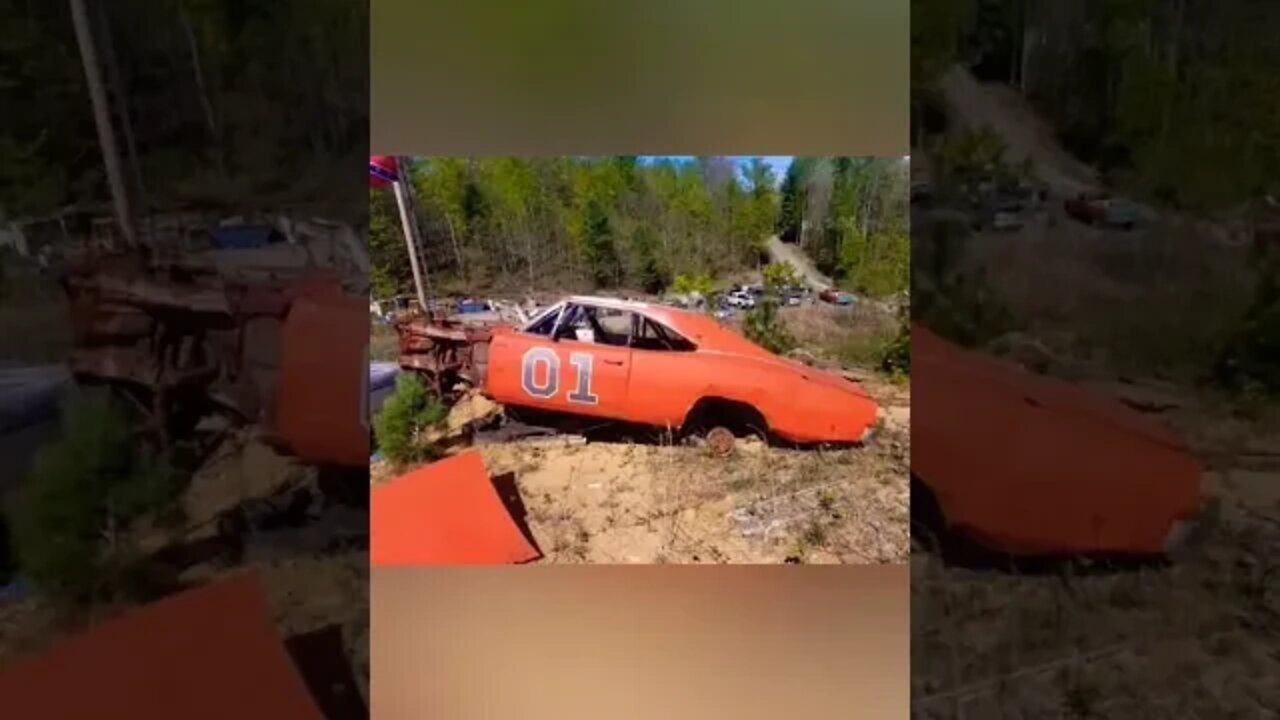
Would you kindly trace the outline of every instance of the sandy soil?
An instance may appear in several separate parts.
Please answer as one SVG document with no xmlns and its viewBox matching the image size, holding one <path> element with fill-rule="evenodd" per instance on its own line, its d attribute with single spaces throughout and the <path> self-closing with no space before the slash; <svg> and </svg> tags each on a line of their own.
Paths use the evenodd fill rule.
<svg viewBox="0 0 1280 720">
<path fill-rule="evenodd" d="M 527 520 L 546 563 L 905 563 L 909 551 L 908 520 L 909 389 L 871 377 L 864 384 L 882 405 L 883 431 L 865 448 L 824 451 L 804 451 L 769 447 L 758 441 L 739 441 L 731 458 L 715 459 L 705 448 L 657 444 L 587 442 L 577 435 L 479 445 L 491 475 L 513 473 L 528 513 Z M 387 481 L 398 474 L 382 462 L 372 469 L 372 482 Z"/>
</svg>

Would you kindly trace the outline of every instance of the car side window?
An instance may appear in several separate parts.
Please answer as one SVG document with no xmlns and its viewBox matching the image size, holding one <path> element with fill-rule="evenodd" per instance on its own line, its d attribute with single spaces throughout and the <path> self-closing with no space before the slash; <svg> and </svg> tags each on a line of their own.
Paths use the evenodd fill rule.
<svg viewBox="0 0 1280 720">
<path fill-rule="evenodd" d="M 573 311 L 567 312 L 557 331 L 557 338 L 604 345 L 624 347 L 628 346 L 630 341 L 631 313 L 617 309 L 581 305 L 571 307 Z"/>
<path fill-rule="evenodd" d="M 635 349 L 675 352 L 688 352 L 696 349 L 693 343 L 666 327 L 648 318 L 639 317 L 632 345 Z"/>
</svg>

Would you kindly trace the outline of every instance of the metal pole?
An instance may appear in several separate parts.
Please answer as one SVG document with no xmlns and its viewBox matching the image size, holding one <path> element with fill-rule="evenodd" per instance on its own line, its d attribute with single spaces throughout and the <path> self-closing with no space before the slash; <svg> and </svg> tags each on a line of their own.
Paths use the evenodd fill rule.
<svg viewBox="0 0 1280 720">
<path fill-rule="evenodd" d="M 113 130 L 110 111 L 94 42 L 91 20 L 86 9 L 84 0 L 69 0 L 72 17 L 84 69 L 102 155 L 113 200 L 116 217 L 128 245 L 132 246 L 136 243 L 130 206 Z"/>
<path fill-rule="evenodd" d="M 396 157 L 397 177 L 402 179 L 406 203 L 409 211 L 410 224 L 412 229 L 414 246 L 417 254 L 419 267 L 428 300 L 434 300 L 434 292 L 432 286 L 429 268 L 426 261 L 426 254 L 417 220 L 416 207 L 416 198 L 411 181 L 403 180 L 408 174 L 405 169 L 409 167 L 408 158 Z"/>
<path fill-rule="evenodd" d="M 417 295 L 421 307 L 425 313 L 428 309 L 419 263 L 413 227 L 402 180 L 398 179 L 392 183 L 401 219 L 403 232 L 409 257 Z"/>
</svg>

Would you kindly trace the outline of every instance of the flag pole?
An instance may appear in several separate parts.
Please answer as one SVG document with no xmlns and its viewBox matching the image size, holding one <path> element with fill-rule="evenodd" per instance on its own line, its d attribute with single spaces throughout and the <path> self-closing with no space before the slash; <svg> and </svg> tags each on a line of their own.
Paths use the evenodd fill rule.
<svg viewBox="0 0 1280 720">
<path fill-rule="evenodd" d="M 416 240 L 415 224 L 413 223 L 403 178 L 403 165 L 397 156 L 395 178 L 392 183 L 399 211 L 404 236 L 414 281 L 417 298 L 424 313 L 428 311 L 428 306 L 418 254 L 418 244 Z"/>
</svg>

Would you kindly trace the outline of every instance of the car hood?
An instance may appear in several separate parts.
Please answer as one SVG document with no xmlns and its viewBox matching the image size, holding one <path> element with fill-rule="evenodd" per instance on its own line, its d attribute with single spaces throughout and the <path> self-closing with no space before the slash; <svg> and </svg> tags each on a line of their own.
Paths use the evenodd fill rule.
<svg viewBox="0 0 1280 720">
<path fill-rule="evenodd" d="M 708 351 L 730 356 L 737 356 L 779 371 L 800 381 L 812 383 L 828 391 L 847 393 L 866 400 L 874 400 L 860 385 L 837 374 L 813 367 L 792 359 L 779 356 L 757 346 L 747 343 L 751 346 L 745 350 L 725 351 Z"/>
<path fill-rule="evenodd" d="M 1201 502 L 1201 466 L 1175 433 L 1120 403 L 1059 380 L 1038 376 L 1019 367 L 960 348 L 917 326 L 912 333 L 913 376 L 912 471 L 934 492 L 947 522 L 997 550 L 1019 554 L 1160 553 L 1172 525 L 1195 514 Z"/>
</svg>

